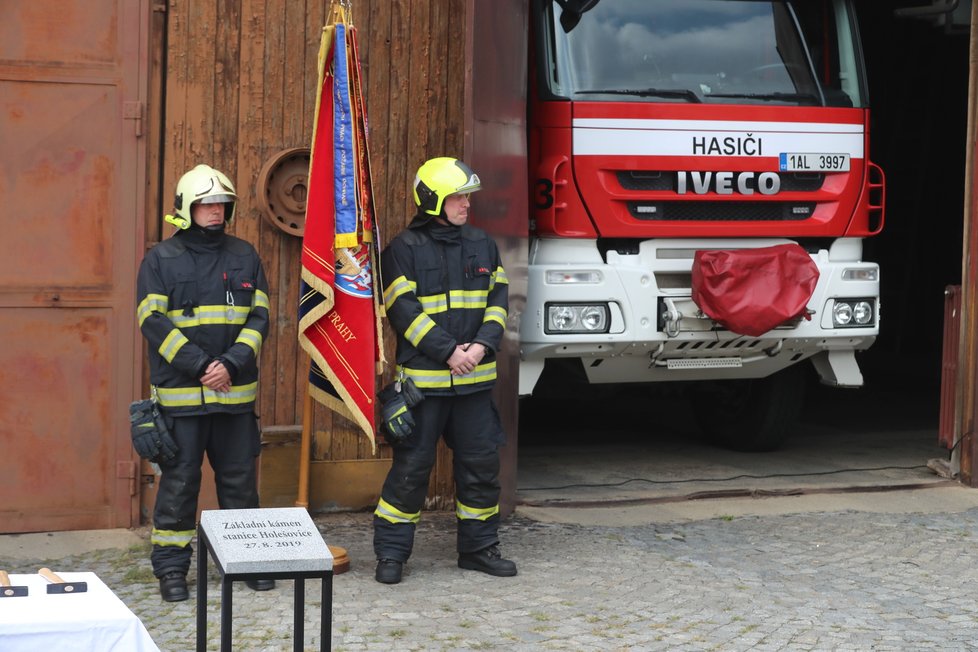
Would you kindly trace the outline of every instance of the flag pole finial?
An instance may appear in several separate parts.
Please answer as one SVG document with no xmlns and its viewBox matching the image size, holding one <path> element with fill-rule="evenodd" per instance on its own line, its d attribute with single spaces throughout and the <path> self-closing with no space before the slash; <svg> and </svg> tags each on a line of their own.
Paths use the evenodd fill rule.
<svg viewBox="0 0 978 652">
<path fill-rule="evenodd" d="M 327 25 L 341 23 L 347 24 L 348 22 L 352 27 L 352 0 L 331 0 Z"/>
</svg>

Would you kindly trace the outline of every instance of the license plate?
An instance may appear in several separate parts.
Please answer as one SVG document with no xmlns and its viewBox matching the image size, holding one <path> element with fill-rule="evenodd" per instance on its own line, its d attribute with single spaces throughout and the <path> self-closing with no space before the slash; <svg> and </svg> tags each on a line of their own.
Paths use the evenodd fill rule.
<svg viewBox="0 0 978 652">
<path fill-rule="evenodd" d="M 850 155 L 846 153 L 781 153 L 779 157 L 780 161 L 780 172 L 844 172 L 850 170 Z"/>
</svg>

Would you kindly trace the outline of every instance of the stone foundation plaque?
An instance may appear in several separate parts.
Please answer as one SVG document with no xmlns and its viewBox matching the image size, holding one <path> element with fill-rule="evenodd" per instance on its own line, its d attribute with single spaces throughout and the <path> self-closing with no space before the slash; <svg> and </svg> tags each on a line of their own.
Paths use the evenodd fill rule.
<svg viewBox="0 0 978 652">
<path fill-rule="evenodd" d="M 213 555 L 226 574 L 323 571 L 332 570 L 333 556 L 306 509 L 298 508 L 270 508 L 223 510 L 203 510 L 199 526 L 208 539 Z"/>
</svg>

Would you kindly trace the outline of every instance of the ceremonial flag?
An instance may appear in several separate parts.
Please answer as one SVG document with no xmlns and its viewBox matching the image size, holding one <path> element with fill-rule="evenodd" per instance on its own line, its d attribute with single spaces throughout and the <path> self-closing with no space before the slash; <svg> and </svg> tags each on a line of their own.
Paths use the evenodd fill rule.
<svg viewBox="0 0 978 652">
<path fill-rule="evenodd" d="M 301 259 L 301 294 L 299 306 L 299 343 L 312 359 L 309 392 L 319 402 L 356 423 L 368 437 L 374 450 L 376 377 L 384 365 L 380 323 L 381 311 L 377 289 L 377 234 L 374 220 L 365 110 L 360 84 L 360 69 L 356 46 L 356 32 L 343 9 L 333 4 L 328 25 L 324 26 L 318 60 L 318 81 L 304 235 Z"/>
</svg>

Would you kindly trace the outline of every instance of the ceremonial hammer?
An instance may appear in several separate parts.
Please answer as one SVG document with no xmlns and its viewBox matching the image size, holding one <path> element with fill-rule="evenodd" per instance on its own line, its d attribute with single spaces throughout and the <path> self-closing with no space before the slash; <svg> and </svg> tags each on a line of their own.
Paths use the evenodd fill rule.
<svg viewBox="0 0 978 652">
<path fill-rule="evenodd" d="M 48 568 L 41 568 L 37 573 L 49 582 L 46 588 L 48 594 L 62 594 L 76 592 L 87 592 L 87 583 L 83 581 L 75 582 L 67 582 Z"/>
<path fill-rule="evenodd" d="M 10 583 L 10 579 L 8 574 L 6 571 L 0 570 L 0 597 L 22 597 L 28 595 L 28 586 L 12 586 Z"/>
</svg>

